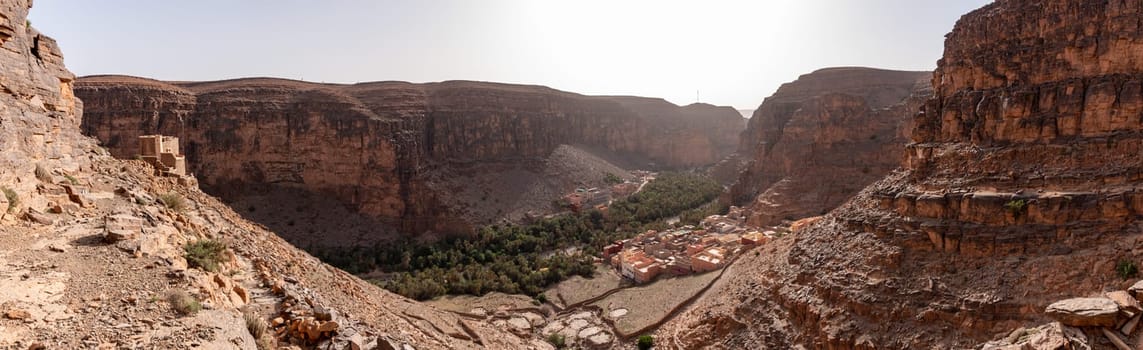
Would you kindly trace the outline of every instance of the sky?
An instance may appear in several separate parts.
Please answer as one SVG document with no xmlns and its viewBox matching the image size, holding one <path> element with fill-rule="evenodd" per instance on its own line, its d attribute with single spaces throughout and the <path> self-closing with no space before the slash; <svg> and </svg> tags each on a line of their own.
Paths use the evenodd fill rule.
<svg viewBox="0 0 1143 350">
<path fill-rule="evenodd" d="M 262 76 L 335 83 L 393 80 L 420 82 L 471 80 L 542 85 L 589 95 L 632 95 L 664 98 L 679 105 L 701 102 L 753 110 L 781 84 L 818 69 L 839 66 L 859 66 L 907 70 L 933 70 L 942 54 L 944 38 L 960 16 L 991 1 L 983 0 L 691 0 L 559 0 L 204 0 L 182 1 L 126 0 L 36 0 L 30 16 L 33 26 L 58 40 L 63 50 L 66 64 L 76 75 L 123 74 L 166 80 L 212 80 Z"/>
</svg>

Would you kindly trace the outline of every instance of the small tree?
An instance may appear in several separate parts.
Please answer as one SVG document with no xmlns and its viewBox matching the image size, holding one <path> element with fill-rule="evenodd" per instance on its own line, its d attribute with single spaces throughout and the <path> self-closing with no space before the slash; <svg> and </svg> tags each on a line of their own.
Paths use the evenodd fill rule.
<svg viewBox="0 0 1143 350">
<path fill-rule="evenodd" d="M 612 173 L 608 172 L 609 173 L 605 173 L 604 178 L 605 182 L 609 184 L 619 184 L 624 182 L 624 180 L 618 176 Z"/>
</svg>

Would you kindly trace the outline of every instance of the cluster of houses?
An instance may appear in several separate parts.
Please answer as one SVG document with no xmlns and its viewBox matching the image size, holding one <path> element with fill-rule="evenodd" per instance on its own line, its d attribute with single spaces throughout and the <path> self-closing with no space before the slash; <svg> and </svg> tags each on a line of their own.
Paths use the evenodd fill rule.
<svg viewBox="0 0 1143 350">
<path fill-rule="evenodd" d="M 640 188 L 641 184 L 649 181 L 654 178 L 654 173 L 640 171 L 631 173 L 640 178 L 639 182 L 629 180 L 607 187 L 602 188 L 594 187 L 588 188 L 584 187 L 578 188 L 573 192 L 566 195 L 562 198 L 563 205 L 573 211 L 578 212 L 584 209 L 596 208 L 604 211 L 612 199 L 622 198 L 635 193 Z"/>
<path fill-rule="evenodd" d="M 764 244 L 778 233 L 774 231 L 759 231 L 746 225 L 741 209 L 733 206 L 727 215 L 716 215 L 708 217 L 697 228 L 690 225 L 664 231 L 651 230 L 629 239 L 616 242 L 603 248 L 603 258 L 623 276 L 638 283 L 646 283 L 654 280 L 661 275 L 678 276 L 711 271 L 721 269 L 734 257 L 752 247 Z"/>
</svg>

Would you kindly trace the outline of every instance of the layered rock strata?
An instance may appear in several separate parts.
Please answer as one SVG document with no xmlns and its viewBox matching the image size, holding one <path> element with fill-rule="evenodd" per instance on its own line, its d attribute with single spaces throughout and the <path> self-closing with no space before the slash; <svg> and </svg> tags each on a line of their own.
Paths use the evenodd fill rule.
<svg viewBox="0 0 1143 350">
<path fill-rule="evenodd" d="M 747 254 L 704 299 L 658 333 L 686 349 L 720 342 L 751 347 L 803 346 L 836 349 L 915 348 L 968 348 L 1020 327 L 1049 321 L 1041 312 L 1055 300 L 1092 291 L 1126 288 L 1115 270 L 1118 261 L 1138 261 L 1143 255 L 1139 218 L 1143 214 L 1141 98 L 1143 27 L 1143 5 L 1133 2 L 1098 2 L 1074 0 L 1029 1 L 999 0 L 963 17 L 947 38 L 945 54 L 932 78 L 935 93 L 917 117 L 901 170 L 873 184 L 829 215 L 789 238 L 776 241 L 757 255 Z"/>
<path fill-rule="evenodd" d="M 797 80 L 783 85 L 757 109 L 741 139 L 738 150 L 739 158 L 747 163 L 728 193 L 731 204 L 743 206 L 747 209 L 748 222 L 753 225 L 764 226 L 826 213 L 854 195 L 862 188 L 882 177 L 900 164 L 902 146 L 907 142 L 912 119 L 929 93 L 926 86 L 929 73 L 894 71 L 863 68 L 828 68 L 804 75 Z"/>
<path fill-rule="evenodd" d="M 281 188 L 299 189 L 335 199 L 402 232 L 464 232 L 470 226 L 428 181 L 432 174 L 471 164 L 513 164 L 520 160 L 548 158 L 560 145 L 582 145 L 639 167 L 684 168 L 708 165 L 733 152 L 743 121 L 733 109 L 706 105 L 676 106 L 663 100 L 633 97 L 589 97 L 541 87 L 459 81 L 425 84 L 382 82 L 347 85 L 320 84 L 274 79 L 247 79 L 213 82 L 165 82 L 122 76 L 83 77 L 77 87 L 77 94 L 87 102 L 84 131 L 100 139 L 117 157 L 133 157 L 137 135 L 159 133 L 181 137 L 191 168 L 207 190 L 233 200 L 245 192 Z"/>
<path fill-rule="evenodd" d="M 31 0 L 0 0 L 0 191 L 0 320 L 0 348 L 29 349 L 122 348 L 161 348 L 264 349 L 280 347 L 418 349 L 548 349 L 545 343 L 512 335 L 482 321 L 471 320 L 408 300 L 318 261 L 260 226 L 246 221 L 216 199 L 170 178 L 154 177 L 152 168 L 144 162 L 116 160 L 80 131 L 81 104 L 72 93 L 73 76 L 63 65 L 63 57 L 54 41 L 36 31 L 27 20 Z M 257 340 L 253 325 L 270 323 L 276 316 L 307 333 L 303 339 L 267 331 Z M 191 260 L 185 244 L 210 240 L 223 247 L 214 255 Z M 201 264 L 204 258 L 214 262 L 215 268 L 195 267 L 188 259 Z"/>
</svg>

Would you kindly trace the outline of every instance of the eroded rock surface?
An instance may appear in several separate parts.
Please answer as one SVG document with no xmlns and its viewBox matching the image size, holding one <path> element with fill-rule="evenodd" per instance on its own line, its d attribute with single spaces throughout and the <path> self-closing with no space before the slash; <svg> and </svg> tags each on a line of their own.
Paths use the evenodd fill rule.
<svg viewBox="0 0 1143 350">
<path fill-rule="evenodd" d="M 480 322 L 467 322 L 463 334 L 448 334 L 441 330 L 462 321 L 458 316 L 405 299 L 322 263 L 259 226 L 245 220 L 215 198 L 168 178 L 153 177 L 153 168 L 144 162 L 116 160 L 80 131 L 80 103 L 71 92 L 72 76 L 63 66 L 62 56 L 54 41 L 36 31 L 26 20 L 31 0 L 0 0 L 0 188 L 4 199 L 0 206 L 0 348 L 28 349 L 133 348 L 189 349 L 256 349 L 261 341 L 268 348 L 288 347 L 292 341 L 308 348 L 346 348 L 353 345 L 409 349 L 446 349 L 469 348 L 521 349 L 538 348 L 534 343 Z M 210 239 L 226 246 L 216 257 L 215 271 L 189 266 L 185 244 Z M 258 341 L 249 333 L 244 313 L 263 322 L 280 313 L 294 333 L 275 337 L 274 330 Z M 182 205 L 175 207 L 157 199 L 176 195 Z M 415 314 L 405 313 L 412 305 L 421 306 Z"/>
<path fill-rule="evenodd" d="M 637 168 L 686 168 L 710 165 L 733 152 L 744 122 L 734 109 L 701 104 L 680 107 L 660 99 L 632 97 L 592 97 L 542 87 L 461 81 L 424 84 L 380 82 L 345 85 L 322 84 L 276 79 L 246 79 L 212 82 L 179 83 L 120 76 L 82 77 L 76 93 L 87 102 L 84 132 L 100 139 L 116 157 L 131 158 L 137 151 L 137 135 L 159 133 L 181 137 L 191 169 L 209 192 L 234 200 L 249 192 L 265 192 L 275 189 L 298 189 L 333 199 L 402 232 L 467 232 L 475 221 L 482 224 L 502 212 L 479 213 L 469 221 L 445 181 L 432 181 L 432 177 L 479 178 L 468 171 L 517 171 L 531 161 L 547 159 L 562 145 L 576 145 Z M 502 199 L 504 189 L 490 188 L 482 203 Z M 528 170 L 529 179 L 547 177 L 540 166 Z M 541 212 L 563 193 L 542 199 Z"/>
<path fill-rule="evenodd" d="M 804 75 L 795 81 L 784 85 L 757 109 L 740 141 L 738 155 L 745 163 L 745 170 L 739 174 L 728 195 L 733 204 L 745 207 L 749 223 L 758 226 L 777 225 L 783 220 L 793 220 L 819 215 L 834 208 L 899 165 L 912 118 L 929 92 L 925 87 L 929 73 L 893 71 L 864 68 L 829 68 Z"/>
<path fill-rule="evenodd" d="M 902 168 L 863 190 L 851 200 L 805 229 L 760 248 L 758 257 L 748 253 L 693 307 L 659 330 L 656 337 L 682 349 L 724 344 L 744 348 L 784 348 L 799 345 L 811 348 L 852 349 L 913 348 L 969 348 L 1004 335 L 1015 329 L 1051 321 L 1042 311 L 1054 301 L 1105 290 L 1122 290 L 1129 286 L 1114 270 L 1118 260 L 1139 261 L 1143 254 L 1139 219 L 1143 211 L 1143 164 L 1139 101 L 1143 100 L 1141 55 L 1143 3 L 1066 0 L 1032 1 L 999 0 L 963 17 L 947 38 L 945 54 L 932 78 L 935 94 L 917 116 Z"/>
</svg>

